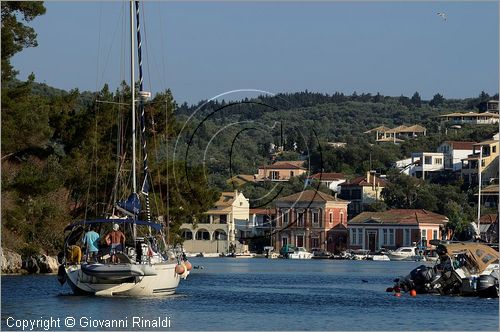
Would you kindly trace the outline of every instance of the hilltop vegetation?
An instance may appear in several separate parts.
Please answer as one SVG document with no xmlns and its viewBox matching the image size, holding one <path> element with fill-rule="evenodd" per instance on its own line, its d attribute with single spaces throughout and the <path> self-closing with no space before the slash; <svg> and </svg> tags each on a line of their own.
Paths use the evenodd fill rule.
<svg viewBox="0 0 500 332">
<path fill-rule="evenodd" d="M 220 191 L 234 189 L 227 181 L 233 174 L 256 174 L 258 166 L 270 163 L 270 151 L 273 146 L 283 146 L 285 150 L 277 159 L 303 159 L 310 171 L 342 172 L 353 176 L 374 169 L 386 174 L 394 161 L 408 156 L 415 151 L 432 151 L 444 140 L 480 140 L 490 137 L 497 129 L 494 125 L 447 132 L 435 116 L 446 113 L 484 109 L 486 100 L 492 98 L 483 92 L 476 98 L 450 100 L 437 93 L 430 101 L 422 100 L 417 91 L 412 97 L 360 94 L 345 95 L 341 93 L 326 94 L 303 92 L 266 96 L 234 102 L 218 101 L 178 106 L 169 89 L 155 95 L 146 108 L 153 211 L 168 217 L 171 223 L 171 241 L 180 241 L 177 233 L 180 223 L 194 221 L 216 201 Z M 26 47 L 36 47 L 36 32 L 25 24 L 46 12 L 42 2 L 2 2 L 2 245 L 27 255 L 42 250 L 53 254 L 61 248 L 65 226 L 74 219 L 100 217 L 109 214 L 115 201 L 126 197 L 130 190 L 130 143 L 125 140 L 131 130 L 129 110 L 125 105 L 131 101 L 131 87 L 124 83 L 113 92 L 107 85 L 95 92 L 66 91 L 35 82 L 35 74 L 25 82 L 18 81 L 9 59 Z M 396 207 L 417 207 L 454 215 L 458 225 L 471 214 L 470 193 L 460 194 L 460 183 L 447 183 L 450 187 L 435 187 L 443 184 L 425 184 L 409 182 L 394 175 L 394 187 L 387 194 L 387 204 L 373 209 Z M 428 128 L 428 136 L 395 145 L 374 145 L 373 136 L 362 132 L 380 125 L 392 127 L 402 124 L 420 124 Z M 265 183 L 261 185 L 247 184 L 241 188 L 255 207 L 264 203 L 256 199 L 274 189 Z M 304 189 L 303 178 L 295 178 L 289 183 L 281 184 L 277 198 Z M 455 192 L 450 198 L 451 203 L 436 201 L 436 193 Z M 347 148 L 335 149 L 325 143 L 334 141 L 347 142 Z M 401 195 L 409 192 L 419 197 L 402 203 Z"/>
</svg>

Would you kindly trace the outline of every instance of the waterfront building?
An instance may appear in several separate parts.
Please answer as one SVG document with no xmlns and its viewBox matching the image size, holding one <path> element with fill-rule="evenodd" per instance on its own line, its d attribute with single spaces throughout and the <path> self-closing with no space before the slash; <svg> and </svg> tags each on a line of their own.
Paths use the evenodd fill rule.
<svg viewBox="0 0 500 332">
<path fill-rule="evenodd" d="M 432 239 L 443 239 L 444 230 L 448 219 L 446 216 L 421 209 L 394 209 L 382 212 L 364 212 L 353 218 L 348 222 L 349 240 L 349 247 L 352 249 L 363 249 L 375 252 L 381 248 L 394 249 L 405 246 L 411 246 L 416 244 L 429 245 L 428 241 Z"/>
<path fill-rule="evenodd" d="M 342 227 L 335 227 L 342 224 L 345 228 L 347 221 L 347 206 L 349 202 L 332 196 L 319 191 L 307 190 L 292 195 L 281 198 L 276 201 L 276 208 L 277 212 L 275 238 L 276 249 L 278 250 L 286 245 L 293 245 L 299 247 L 304 247 L 308 250 L 324 250 L 333 251 L 337 248 L 345 245 L 347 237 L 346 228 L 342 234 Z M 344 243 L 338 243 L 341 239 Z M 331 231 L 336 228 L 335 232 Z"/>
<path fill-rule="evenodd" d="M 203 217 L 197 223 L 197 227 L 189 223 L 182 224 L 180 228 L 181 234 L 184 240 L 183 246 L 186 251 L 194 253 L 204 252 L 207 253 L 227 253 L 232 246 L 238 251 L 241 246 L 239 239 L 249 237 L 251 230 L 249 223 L 249 203 L 247 198 L 241 193 L 236 190 L 233 192 L 223 192 L 213 208 L 206 212 Z"/>
</svg>

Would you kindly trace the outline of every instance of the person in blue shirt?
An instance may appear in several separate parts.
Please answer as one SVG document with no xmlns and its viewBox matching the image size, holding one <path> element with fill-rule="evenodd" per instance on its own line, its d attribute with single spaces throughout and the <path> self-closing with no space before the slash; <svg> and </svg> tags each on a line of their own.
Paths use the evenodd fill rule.
<svg viewBox="0 0 500 332">
<path fill-rule="evenodd" d="M 83 243 L 86 249 L 86 260 L 87 262 L 92 261 L 97 261 L 97 257 L 98 249 L 99 245 L 98 242 L 100 238 L 100 235 L 95 231 L 94 226 L 90 226 L 88 231 L 85 235 L 83 239 Z"/>
</svg>

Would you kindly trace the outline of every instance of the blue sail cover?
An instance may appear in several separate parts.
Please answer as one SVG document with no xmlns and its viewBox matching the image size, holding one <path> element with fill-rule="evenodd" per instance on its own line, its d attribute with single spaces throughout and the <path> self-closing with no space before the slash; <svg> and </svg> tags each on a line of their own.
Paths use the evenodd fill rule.
<svg viewBox="0 0 500 332">
<path fill-rule="evenodd" d="M 120 201 L 118 202 L 118 206 L 128 211 L 137 215 L 141 212 L 140 211 L 141 206 L 139 197 L 136 193 L 132 193 L 128 198 L 126 201 Z"/>
</svg>

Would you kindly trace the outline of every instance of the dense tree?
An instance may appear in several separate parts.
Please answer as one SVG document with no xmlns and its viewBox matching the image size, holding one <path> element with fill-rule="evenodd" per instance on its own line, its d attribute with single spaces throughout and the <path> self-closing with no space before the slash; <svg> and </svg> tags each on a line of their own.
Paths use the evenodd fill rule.
<svg viewBox="0 0 500 332">
<path fill-rule="evenodd" d="M 441 94 L 437 93 L 438 94 L 435 94 L 429 104 L 429 105 L 434 107 L 439 106 L 444 103 L 445 99 L 444 98 Z"/>
<path fill-rule="evenodd" d="M 421 107 L 421 98 L 418 92 L 415 92 L 412 97 L 411 100 L 411 104 L 416 107 Z"/>
<path fill-rule="evenodd" d="M 1 36 L 1 52 L 2 84 L 10 80 L 15 77 L 16 73 L 10 62 L 11 57 L 22 50 L 24 48 L 37 46 L 36 35 L 34 29 L 17 20 L 20 19 L 25 22 L 29 22 L 38 16 L 45 14 L 45 9 L 43 2 L 35 1 L 1 1 L 1 19 L 2 23 Z"/>
</svg>

